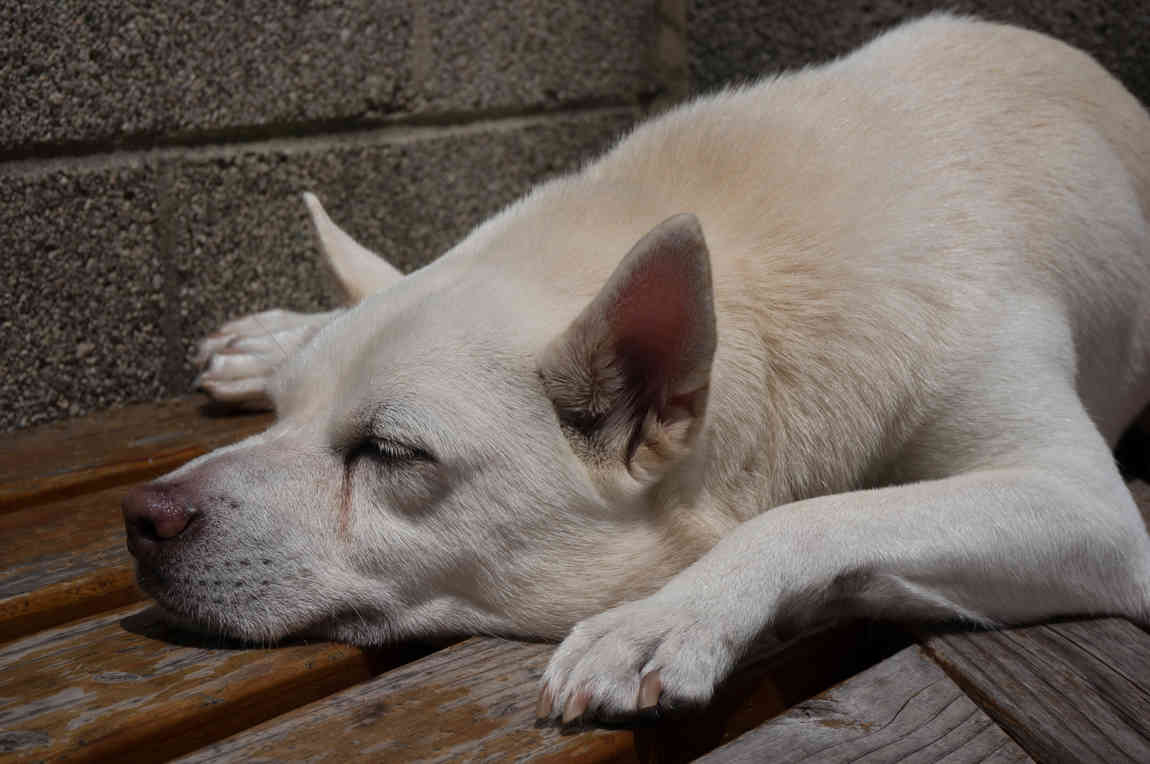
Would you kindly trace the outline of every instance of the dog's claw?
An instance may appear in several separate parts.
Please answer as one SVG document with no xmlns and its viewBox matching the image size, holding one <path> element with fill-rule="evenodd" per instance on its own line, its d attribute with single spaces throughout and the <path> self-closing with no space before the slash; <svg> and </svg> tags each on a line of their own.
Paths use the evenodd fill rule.
<svg viewBox="0 0 1150 764">
<path fill-rule="evenodd" d="M 655 669 L 642 677 L 639 690 L 637 704 L 639 710 L 642 711 L 655 708 L 658 704 L 662 689 L 659 669 Z"/>
<path fill-rule="evenodd" d="M 537 719 L 545 719 L 550 717 L 552 712 L 553 700 L 549 687 L 545 685 L 541 690 L 537 703 L 536 714 Z"/>
<path fill-rule="evenodd" d="M 569 700 L 564 710 L 562 720 L 565 725 L 570 723 L 584 715 L 590 700 L 590 695 L 584 691 L 578 691 Z"/>
<path fill-rule="evenodd" d="M 268 384 L 279 366 L 334 317 L 335 312 L 312 314 L 295 313 L 290 311 L 272 310 L 230 322 L 200 341 L 191 358 L 201 373 L 194 384 L 218 402 L 241 408 L 268 409 L 273 407 L 267 393 Z"/>
<path fill-rule="evenodd" d="M 561 710 L 564 726 L 577 715 L 609 723 L 654 721 L 671 709 L 696 708 L 710 701 L 716 688 L 736 664 L 739 637 L 722 628 L 691 600 L 680 600 L 677 595 L 658 593 L 647 598 L 623 604 L 578 623 L 553 654 L 543 674 L 544 684 L 555 694 L 557 715 Z"/>
<path fill-rule="evenodd" d="M 235 337 L 234 335 L 216 332 L 200 341 L 193 356 L 192 361 L 198 368 L 205 368 L 213 355 L 226 347 Z"/>
</svg>

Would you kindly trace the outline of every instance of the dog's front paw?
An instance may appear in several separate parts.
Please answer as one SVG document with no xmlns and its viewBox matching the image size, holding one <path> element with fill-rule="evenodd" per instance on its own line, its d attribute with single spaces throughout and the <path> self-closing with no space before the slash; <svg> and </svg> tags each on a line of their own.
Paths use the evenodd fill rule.
<svg viewBox="0 0 1150 764">
<path fill-rule="evenodd" d="M 202 369 L 195 385 L 218 402 L 250 409 L 268 409 L 273 407 L 267 392 L 272 373 L 332 317 L 332 313 L 304 314 L 281 310 L 271 310 L 230 322 L 199 342 L 192 360 Z"/>
<path fill-rule="evenodd" d="M 620 722 L 658 716 L 660 710 L 701 706 L 710 700 L 717 685 L 728 675 L 737 658 L 734 641 L 701 613 L 689 607 L 662 604 L 654 597 L 618 607 L 579 623 L 554 654 L 544 674 L 537 714 L 540 719 L 560 720 L 565 724 L 592 719 L 605 722 Z"/>
</svg>

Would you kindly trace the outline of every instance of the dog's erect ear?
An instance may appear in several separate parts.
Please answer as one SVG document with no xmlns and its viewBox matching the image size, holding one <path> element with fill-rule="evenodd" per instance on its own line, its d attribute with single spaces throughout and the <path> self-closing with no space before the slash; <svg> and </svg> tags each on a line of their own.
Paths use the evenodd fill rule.
<svg viewBox="0 0 1150 764">
<path fill-rule="evenodd" d="M 369 295 L 387 288 L 402 278 L 403 274 L 379 256 L 361 245 L 334 223 L 326 213 L 317 197 L 309 192 L 304 192 L 303 197 L 311 216 L 320 247 L 344 291 L 349 304 L 354 304 Z"/>
<path fill-rule="evenodd" d="M 538 370 L 564 429 L 577 451 L 591 463 L 604 466 L 620 459 L 633 478 L 644 484 L 656 479 L 689 450 L 701 426 L 706 405 L 712 361 L 717 341 L 708 250 L 697 217 L 682 213 L 659 224 L 631 249 L 599 293 L 566 330 L 544 350 Z"/>
</svg>

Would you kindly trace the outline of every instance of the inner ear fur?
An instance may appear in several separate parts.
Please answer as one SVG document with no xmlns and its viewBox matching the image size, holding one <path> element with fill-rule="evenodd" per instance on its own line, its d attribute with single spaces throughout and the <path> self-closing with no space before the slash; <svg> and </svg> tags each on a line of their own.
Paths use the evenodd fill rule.
<svg viewBox="0 0 1150 764">
<path fill-rule="evenodd" d="M 693 214 L 679 214 L 657 225 L 627 253 L 598 294 L 561 335 L 548 346 L 540 359 L 540 375 L 563 428 L 581 456 L 600 465 L 620 461 L 636 479 L 656 477 L 688 451 L 703 420 L 713 357 L 717 343 L 709 254 L 699 221 Z"/>
</svg>

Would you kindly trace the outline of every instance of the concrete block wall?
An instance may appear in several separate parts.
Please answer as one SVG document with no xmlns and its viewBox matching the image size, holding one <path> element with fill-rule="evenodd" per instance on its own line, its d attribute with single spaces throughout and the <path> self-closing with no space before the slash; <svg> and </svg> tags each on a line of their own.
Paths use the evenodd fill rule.
<svg viewBox="0 0 1150 764">
<path fill-rule="evenodd" d="M 871 2 L 712 0 L 191 0 L 173 4 L 148 0 L 13 0 L 0 17 L 0 432 L 135 401 L 186 393 L 195 373 L 186 359 L 194 339 L 235 315 L 275 306 L 314 311 L 331 305 L 335 294 L 316 256 L 299 191 L 315 189 L 338 222 L 405 271 L 426 263 L 540 179 L 565 171 L 603 149 L 636 120 L 693 92 L 837 55 L 899 20 L 937 5 L 919 0 L 875 0 Z M 1051 31 L 1095 54 L 1144 99 L 1150 98 L 1150 8 L 1143 1 L 960 0 L 946 5 Z"/>
<path fill-rule="evenodd" d="M 692 83 L 698 89 L 709 89 L 765 71 L 776 71 L 797 67 L 845 53 L 900 21 L 941 9 L 1014 24 L 1050 34 L 1092 54 L 1145 103 L 1150 103 L 1150 2 L 1143 0 L 810 0 L 795 3 L 784 0 L 691 0 L 688 15 L 689 54 Z"/>
<path fill-rule="evenodd" d="M 661 21 L 656 1 L 376 0 L 185 0 L 179 4 L 146 0 L 35 0 L 5 4 L 0 16 L 0 353 L 0 431 L 118 405 L 188 392 L 195 373 L 186 358 L 194 340 L 232 316 L 275 306 L 314 311 L 330 306 L 335 295 L 317 257 L 299 192 L 314 189 L 340 224 L 406 271 L 427 262 L 539 180 L 572 167 L 607 146 L 651 106 L 663 92 L 654 65 Z"/>
</svg>

